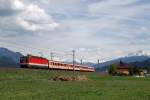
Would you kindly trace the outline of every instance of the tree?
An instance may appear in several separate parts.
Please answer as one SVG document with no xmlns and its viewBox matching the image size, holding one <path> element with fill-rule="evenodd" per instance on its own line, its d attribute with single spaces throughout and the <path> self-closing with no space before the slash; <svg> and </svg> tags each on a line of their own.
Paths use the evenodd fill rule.
<svg viewBox="0 0 150 100">
<path fill-rule="evenodd" d="M 109 70 L 109 74 L 114 75 L 118 74 L 117 73 L 117 64 L 112 64 L 111 66 L 110 64 Z"/>
<path fill-rule="evenodd" d="M 131 66 L 130 65 L 129 72 L 129 73 L 131 76 L 134 75 L 134 68 Z"/>
</svg>

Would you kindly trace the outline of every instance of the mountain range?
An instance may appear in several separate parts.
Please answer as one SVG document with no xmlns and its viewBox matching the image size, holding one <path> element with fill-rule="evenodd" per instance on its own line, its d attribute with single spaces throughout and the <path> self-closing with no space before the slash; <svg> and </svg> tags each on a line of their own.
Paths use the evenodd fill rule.
<svg viewBox="0 0 150 100">
<path fill-rule="evenodd" d="M 135 61 L 137 63 L 145 62 L 143 61 L 150 60 L 150 56 L 144 55 L 133 55 L 131 56 L 122 57 L 120 58 L 108 61 L 105 62 L 100 64 L 99 67 L 97 64 L 96 70 L 101 71 L 106 71 L 109 65 L 110 66 L 112 64 L 119 62 L 120 60 L 126 63 L 134 65 Z"/>
</svg>

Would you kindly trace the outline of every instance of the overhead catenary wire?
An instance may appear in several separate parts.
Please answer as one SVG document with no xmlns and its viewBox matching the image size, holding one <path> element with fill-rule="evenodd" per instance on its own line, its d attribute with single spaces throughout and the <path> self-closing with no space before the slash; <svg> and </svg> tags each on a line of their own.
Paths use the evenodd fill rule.
<svg viewBox="0 0 150 100">
<path fill-rule="evenodd" d="M 19 51 L 23 52 L 21 53 L 29 54 L 33 54 L 33 52 L 29 52 L 31 53 L 28 52 L 32 49 L 34 49 L 31 51 L 35 51 L 34 53 L 35 55 L 35 52 L 37 52 L 36 55 L 40 54 L 39 55 L 39 56 L 43 56 L 43 50 L 45 50 L 46 53 L 47 51 L 47 49 L 43 49 L 38 48 L 30 46 L 31 45 L 26 45 L 22 43 L 10 42 L 9 42 L 5 40 L 0 40 L 0 45 L 3 45 L 1 46 L 6 47 L 6 44 L 8 49 L 8 47 L 11 48 L 15 48 L 19 49 Z M 63 59 L 66 58 L 70 58 L 70 59 L 72 58 L 68 56 L 71 56 L 70 52 L 67 53 L 66 51 L 64 52 L 56 51 L 51 53 L 53 53 L 52 57 L 53 55 L 52 59 L 56 58 L 58 61 L 58 59 L 62 61 L 63 61 L 67 62 Z M 28 53 L 25 53 L 26 52 Z"/>
<path fill-rule="evenodd" d="M 19 52 L 26 54 L 24 55 L 28 54 L 40 56 L 44 57 L 47 57 L 52 60 L 59 60 L 63 62 L 72 62 L 72 58 L 73 54 L 72 55 L 71 51 L 67 50 L 69 51 L 54 51 L 43 48 L 42 49 L 40 48 L 34 47 L 30 45 L 25 44 L 20 42 L 17 42 L 17 43 L 13 41 L 11 42 L 9 42 L 5 40 L 0 39 L 0 45 L 4 46 L 4 48 L 7 44 L 7 47 L 11 48 L 15 48 L 19 50 Z M 82 57 L 78 55 L 76 55 L 76 60 L 75 58 L 74 62 L 78 62 L 78 64 L 81 64 L 83 63 L 83 60 L 82 63 L 81 63 L 81 59 L 84 60 L 84 61 L 88 61 L 86 58 L 85 54 L 84 57 L 80 58 Z M 45 55 L 46 53 L 46 56 Z"/>
</svg>

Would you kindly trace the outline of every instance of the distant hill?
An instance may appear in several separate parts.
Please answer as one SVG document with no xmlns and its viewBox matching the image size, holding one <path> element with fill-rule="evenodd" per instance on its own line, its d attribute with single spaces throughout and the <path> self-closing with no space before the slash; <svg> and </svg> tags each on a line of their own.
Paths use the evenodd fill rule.
<svg viewBox="0 0 150 100">
<path fill-rule="evenodd" d="M 6 48 L 0 47 L 0 67 L 19 67 L 19 60 L 21 56 L 24 56 L 22 54 L 18 52 L 14 52 Z"/>
<path fill-rule="evenodd" d="M 98 71 L 103 71 L 107 70 L 107 67 L 112 64 L 115 63 L 119 62 L 121 60 L 126 63 L 139 62 L 146 61 L 144 60 L 150 59 L 150 56 L 142 55 L 137 56 L 139 55 L 135 56 L 129 56 L 120 58 L 113 60 L 105 62 L 100 64 L 100 66 L 95 69 Z M 96 65 L 95 64 L 95 66 L 96 66 Z"/>
<path fill-rule="evenodd" d="M 130 63 L 132 65 L 135 67 L 146 68 L 150 69 L 150 57 L 149 59 L 142 61 L 138 62 L 140 61 L 138 61 Z"/>
</svg>

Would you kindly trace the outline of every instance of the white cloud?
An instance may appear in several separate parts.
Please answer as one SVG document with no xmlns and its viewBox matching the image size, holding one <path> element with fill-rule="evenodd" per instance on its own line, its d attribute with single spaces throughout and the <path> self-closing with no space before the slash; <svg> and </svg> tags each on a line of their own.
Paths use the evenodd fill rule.
<svg viewBox="0 0 150 100">
<path fill-rule="evenodd" d="M 2 15 L 2 17 L 0 17 L 1 22 L 0 23 L 1 24 L 3 24 L 1 28 L 1 29 L 7 29 L 4 26 L 7 26 L 8 29 L 6 30 L 12 29 L 12 27 L 15 27 L 15 29 L 13 28 L 13 31 L 17 31 L 16 32 L 21 29 L 25 31 L 40 31 L 40 32 L 45 31 L 50 31 L 55 29 L 59 24 L 55 22 L 51 15 L 50 15 L 43 9 L 38 6 L 38 5 L 30 3 L 32 4 L 25 3 L 23 0 L 11 0 L 5 1 L 7 0 L 3 0 L 1 1 L 0 2 L 0 15 Z M 18 26 L 18 30 L 17 28 Z M 29 32 L 31 33 L 33 32 Z M 24 34 L 23 32 L 22 34 Z M 14 16 L 11 16 L 12 15 Z"/>
<path fill-rule="evenodd" d="M 1 0 L 0 3 L 0 9 L 7 10 L 20 10 L 24 9 L 24 4 L 19 0 L 6 0 L 8 1 L 5 0 Z"/>
<path fill-rule="evenodd" d="M 11 0 L 12 4 L 12 8 L 15 10 L 20 10 L 24 9 L 24 4 L 19 0 L 15 0 L 13 1 Z"/>
<path fill-rule="evenodd" d="M 103 1 L 102 1 L 98 3 L 94 3 L 89 6 L 89 10 L 91 14 L 98 15 L 96 14 L 100 15 L 99 14 L 117 17 L 130 17 L 134 16 L 137 12 L 137 10 L 132 8 L 133 5 L 132 4 L 140 0 L 126 0 L 122 2 L 119 1 L 121 0 L 105 0 Z"/>
<path fill-rule="evenodd" d="M 23 28 L 30 31 L 37 31 L 41 30 L 40 31 L 44 30 L 46 31 L 55 29 L 58 25 L 52 18 L 51 16 L 47 14 L 44 10 L 40 8 L 36 5 L 30 4 L 32 5 L 27 6 L 27 7 L 24 12 L 23 12 L 17 17 L 18 25 L 21 25 L 22 27 Z"/>
</svg>

